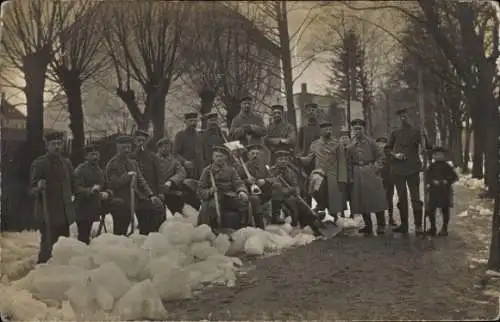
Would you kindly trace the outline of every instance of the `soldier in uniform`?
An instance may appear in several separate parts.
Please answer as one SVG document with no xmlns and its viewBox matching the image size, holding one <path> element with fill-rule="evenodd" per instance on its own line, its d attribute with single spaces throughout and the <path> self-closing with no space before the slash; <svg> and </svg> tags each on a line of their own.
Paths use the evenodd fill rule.
<svg viewBox="0 0 500 322">
<path fill-rule="evenodd" d="M 384 187 L 379 173 L 383 166 L 384 154 L 378 147 L 374 139 L 367 136 L 364 131 L 366 124 L 364 120 L 360 119 L 353 119 L 351 123 L 354 136 L 353 141 L 347 148 L 348 152 L 348 159 L 352 162 L 353 174 L 352 180 L 353 184 L 351 194 L 351 212 L 354 214 L 362 214 L 365 223 L 365 227 L 359 231 L 366 236 L 371 236 L 373 233 L 373 227 L 371 217 L 371 213 L 375 213 L 377 220 L 377 234 L 384 234 L 385 230 L 385 211 L 387 208 L 387 204 Z"/>
<path fill-rule="evenodd" d="M 186 129 L 178 132 L 175 137 L 173 149 L 173 153 L 180 161 L 187 171 L 188 178 L 199 180 L 200 172 L 203 168 L 201 164 L 199 146 L 199 135 L 196 130 L 196 126 L 198 121 L 198 113 L 186 113 L 184 116 L 186 125 Z"/>
<path fill-rule="evenodd" d="M 265 138 L 265 142 L 271 153 L 279 149 L 291 149 L 295 148 L 296 142 L 296 132 L 295 127 L 283 118 L 284 107 L 281 105 L 272 105 L 272 122 L 268 125 L 267 130 L 267 134 Z"/>
<path fill-rule="evenodd" d="M 386 193 L 386 197 L 388 204 L 389 223 L 391 226 L 395 226 L 395 222 L 393 212 L 393 200 L 395 187 L 392 178 L 390 167 L 390 159 L 388 155 L 385 155 L 384 161 L 384 165 L 380 173 L 383 181 L 383 185 Z M 376 141 L 380 149 L 385 152 L 385 147 L 388 141 L 386 137 L 380 137 L 376 139 Z"/>
<path fill-rule="evenodd" d="M 419 154 L 419 146 L 425 144 L 427 150 L 431 148 L 427 142 L 421 142 L 421 136 L 420 129 L 411 125 L 408 115 L 407 110 L 403 108 L 397 111 L 401 124 L 400 128 L 392 132 L 390 136 L 389 141 L 385 148 L 386 153 L 390 156 L 390 164 L 392 176 L 398 196 L 398 206 L 400 213 L 401 221 L 401 225 L 393 230 L 395 232 L 407 234 L 409 226 L 408 215 L 409 210 L 408 208 L 407 185 L 409 190 L 413 211 L 416 232 L 417 236 L 423 234 L 422 227 L 423 203 L 421 200 L 419 189 L 420 183 L 420 172 L 422 169 L 422 165 Z"/>
<path fill-rule="evenodd" d="M 134 134 L 135 151 L 130 154 L 130 158 L 136 161 L 139 166 L 142 175 L 155 196 L 160 196 L 162 185 L 159 179 L 161 178 L 161 162 L 159 156 L 153 152 L 146 149 L 145 145 L 149 138 L 149 134 L 145 131 L 137 130 Z M 139 192 L 136 213 L 141 234 L 150 234 L 148 233 L 158 231 L 161 224 L 165 219 L 165 210 L 162 203 L 160 207 L 152 203 Z"/>
<path fill-rule="evenodd" d="M 338 174 L 338 186 L 342 196 L 343 208 L 342 216 L 345 217 L 344 213 L 347 208 L 347 203 L 350 202 L 350 198 L 352 187 L 352 172 L 351 163 L 348 159 L 347 147 L 350 143 L 349 131 L 340 131 L 339 135 L 340 137 L 339 156 L 340 156 L 338 165 L 339 169 Z"/>
<path fill-rule="evenodd" d="M 248 160 L 245 165 L 252 178 L 248 178 L 242 166 L 238 166 L 238 172 L 241 178 L 245 178 L 245 181 L 247 188 L 250 192 L 249 199 L 253 209 L 253 215 L 256 226 L 260 228 L 264 229 L 264 213 L 266 209 L 265 204 L 269 202 L 273 196 L 272 193 L 272 187 L 273 179 L 268 169 L 262 160 L 261 155 L 263 152 L 263 145 L 251 145 L 247 147 Z M 260 189 L 261 193 L 259 196 L 252 193 L 252 186 L 255 185 Z"/>
<path fill-rule="evenodd" d="M 44 263 L 48 261 L 52 254 L 52 247 L 60 236 L 69 237 L 69 226 L 75 221 L 75 215 L 72 200 L 73 191 L 74 191 L 73 169 L 70 161 L 61 155 L 63 134 L 60 132 L 55 132 L 46 135 L 45 139 L 47 152 L 33 161 L 30 172 L 30 192 L 35 198 L 35 217 L 40 223 L 40 230 L 41 236 L 38 263 Z"/>
<path fill-rule="evenodd" d="M 186 171 L 179 161 L 172 155 L 172 144 L 168 138 L 162 138 L 157 143 L 158 154 L 160 162 L 159 178 L 160 186 L 160 198 L 163 199 L 164 203 L 172 213 L 181 213 L 185 202 L 184 199 L 187 190 L 183 182 L 186 178 L 187 174 Z"/>
<path fill-rule="evenodd" d="M 245 146 L 253 144 L 262 144 L 262 137 L 265 136 L 266 129 L 262 118 L 252 111 L 252 97 L 245 97 L 240 101 L 241 107 L 240 113 L 232 120 L 229 132 L 230 140 L 238 140 Z"/>
<path fill-rule="evenodd" d="M 87 244 L 90 242 L 90 234 L 93 222 L 98 221 L 102 215 L 106 214 L 105 209 L 108 209 L 107 205 L 112 196 L 111 190 L 105 189 L 105 179 L 104 172 L 99 165 L 100 154 L 96 146 L 91 144 L 84 147 L 85 155 L 85 161 L 78 166 L 74 171 L 75 189 L 75 198 L 74 203 L 75 207 L 76 221 L 78 229 L 78 240 Z"/>
<path fill-rule="evenodd" d="M 321 136 L 320 123 L 317 118 L 318 114 L 318 105 L 314 103 L 310 103 L 305 106 L 307 113 L 307 123 L 301 127 L 298 132 L 297 147 L 297 151 L 303 156 L 308 156 L 311 144 Z M 312 170 L 307 172 L 309 175 Z"/>
<path fill-rule="evenodd" d="M 271 169 L 272 180 L 272 222 L 274 224 L 280 224 L 284 222 L 280 218 L 280 214 L 283 207 L 285 208 L 292 219 L 292 226 L 296 226 L 304 221 L 299 218 L 300 214 L 298 206 L 297 196 L 300 192 L 298 186 L 299 179 L 296 172 L 289 165 L 290 152 L 286 150 L 275 151 L 276 163 Z M 286 185 L 278 178 L 282 177 L 288 185 Z"/>
<path fill-rule="evenodd" d="M 206 224 L 213 228 L 224 228 L 237 229 L 241 228 L 242 219 L 248 206 L 248 193 L 244 182 L 240 177 L 235 168 L 228 164 L 228 160 L 230 152 L 223 146 L 213 147 L 213 163 L 204 169 L 200 178 L 198 189 L 198 194 L 202 202 L 198 218 L 198 225 Z M 220 223 L 221 227 L 217 227 L 217 209 L 214 196 L 216 192 L 219 200 L 221 221 Z M 212 182 L 213 178 L 215 182 L 215 187 Z"/>
<path fill-rule="evenodd" d="M 114 233 L 118 235 L 126 235 L 128 226 L 131 221 L 131 204 L 130 181 L 132 177 L 136 175 L 135 198 L 141 201 L 143 205 L 148 202 L 157 207 L 162 207 L 162 202 L 152 191 L 142 174 L 139 166 L 137 162 L 129 157 L 132 149 L 133 138 L 129 136 L 119 136 L 117 139 L 117 153 L 108 163 L 105 170 L 106 178 L 106 187 L 112 191 L 114 196 L 110 211 L 113 218 L 113 225 Z M 141 234 L 147 234 L 153 231 L 153 226 L 158 228 L 163 218 L 164 214 L 159 218 L 156 216 L 148 220 L 138 216 L 139 227 Z M 145 216 L 153 216 L 149 213 L 144 213 Z M 154 225 L 150 221 L 155 221 Z"/>
<path fill-rule="evenodd" d="M 343 200 L 338 186 L 339 178 L 347 177 L 347 173 L 339 173 L 339 170 L 346 172 L 346 167 L 339 167 L 339 164 L 347 162 L 340 145 L 337 139 L 333 137 L 333 126 L 331 122 L 327 121 L 321 123 L 321 137 L 312 143 L 308 156 L 301 157 L 301 161 L 307 166 L 314 161 L 313 167 L 314 169 L 311 175 L 312 182 L 317 180 L 314 178 L 319 176 L 323 177 L 321 185 L 315 187 L 311 187 L 309 193 L 313 195 L 318 204 L 317 209 L 321 211 L 327 208 L 330 214 L 335 217 L 343 211 Z"/>
<path fill-rule="evenodd" d="M 204 168 L 205 167 L 212 163 L 212 151 L 213 147 L 222 145 L 225 143 L 224 134 L 218 123 L 218 114 L 214 112 L 206 114 L 207 126 L 205 131 L 200 135 L 201 155 L 202 163 Z"/>
</svg>

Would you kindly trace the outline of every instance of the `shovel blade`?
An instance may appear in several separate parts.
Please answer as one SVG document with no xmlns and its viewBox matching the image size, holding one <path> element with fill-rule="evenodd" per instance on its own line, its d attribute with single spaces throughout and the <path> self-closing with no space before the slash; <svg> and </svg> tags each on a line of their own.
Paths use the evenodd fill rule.
<svg viewBox="0 0 500 322">
<path fill-rule="evenodd" d="M 317 221 L 316 224 L 317 231 L 324 237 L 328 239 L 334 237 L 339 234 L 342 230 L 342 228 L 338 226 L 334 223 L 329 221 L 323 222 Z"/>
<path fill-rule="evenodd" d="M 241 150 L 246 148 L 241 144 L 239 140 L 237 141 L 233 141 L 224 143 L 224 146 L 231 151 Z"/>
</svg>

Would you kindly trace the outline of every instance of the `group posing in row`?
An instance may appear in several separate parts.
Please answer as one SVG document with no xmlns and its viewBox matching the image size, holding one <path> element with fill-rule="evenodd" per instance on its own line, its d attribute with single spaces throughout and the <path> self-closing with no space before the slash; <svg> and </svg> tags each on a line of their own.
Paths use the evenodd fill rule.
<svg viewBox="0 0 500 322">
<path fill-rule="evenodd" d="M 318 120 L 318 107 L 315 103 L 306 105 L 307 123 L 298 130 L 283 117 L 283 105 L 272 106 L 272 120 L 266 127 L 262 118 L 252 111 L 252 98 L 246 97 L 241 100 L 241 112 L 233 119 L 228 134 L 220 128 L 216 112 L 205 115 L 206 129 L 201 132 L 197 131 L 198 113 L 185 114 L 186 128 L 175 135 L 174 143 L 165 137 L 156 142 L 157 153 L 146 148 L 150 135 L 143 131 L 136 131 L 133 136 L 119 136 L 116 140 L 116 155 L 109 161 L 104 170 L 100 168 L 98 146 L 90 145 L 85 147 L 85 161 L 74 169 L 70 161 L 61 156 L 63 133 L 52 133 L 45 136 L 47 153 L 34 161 L 31 170 L 31 192 L 35 199 L 35 216 L 40 220 L 41 244 L 38 263 L 46 262 L 51 256 L 52 246 L 60 236 L 69 236 L 69 226 L 76 220 L 79 240 L 89 243 L 92 224 L 109 212 L 113 218 L 113 234 L 125 235 L 131 221 L 131 212 L 135 213 L 141 235 L 157 231 L 165 218 L 165 206 L 173 213 L 180 212 L 186 203 L 200 210 L 197 224 L 206 224 L 214 228 L 238 229 L 251 224 L 264 229 L 266 222 L 280 223 L 282 210 L 292 218 L 292 225 L 313 226 L 315 219 L 300 201 L 315 199 L 317 203 L 314 213 L 327 211 L 335 218 L 344 215 L 348 202 L 351 214 L 362 214 L 366 226 L 359 231 L 366 236 L 374 235 L 371 214 L 375 212 L 377 221 L 377 235 L 383 234 L 386 226 L 385 213 L 388 209 L 390 225 L 395 226 L 392 203 L 395 189 L 398 194 L 398 204 L 401 222 L 393 231 L 408 234 L 408 212 L 407 185 L 409 189 L 417 235 L 422 233 L 423 205 L 419 191 L 419 174 L 422 170 L 419 152 L 421 137 L 419 129 L 411 125 L 405 108 L 398 111 L 402 126 L 391 133 L 390 138 L 370 138 L 365 131 L 365 120 L 357 119 L 351 121 L 352 139 L 346 131 L 335 131 L 332 122 Z M 427 151 L 433 151 L 434 161 L 426 170 L 425 180 L 429 198 L 427 207 L 431 225 L 428 234 L 436 235 L 436 208 L 442 208 L 444 223 L 440 235 L 446 235 L 451 203 L 451 186 L 458 178 L 452 167 L 447 164 L 444 148 L 432 148 L 426 144 Z M 245 146 L 244 152 L 229 150 L 225 143 L 237 140 Z"/>
</svg>

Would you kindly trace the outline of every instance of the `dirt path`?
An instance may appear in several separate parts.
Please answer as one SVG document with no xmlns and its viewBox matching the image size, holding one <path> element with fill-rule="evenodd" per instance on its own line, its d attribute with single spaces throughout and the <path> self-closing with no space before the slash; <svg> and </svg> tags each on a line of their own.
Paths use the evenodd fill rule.
<svg viewBox="0 0 500 322">
<path fill-rule="evenodd" d="M 220 320 L 341 320 L 454 319 L 489 319 L 497 316 L 498 300 L 473 287 L 484 267 L 476 258 L 484 258 L 489 240 L 491 216 L 470 213 L 466 216 L 457 216 L 471 204 L 474 194 L 462 187 L 457 187 L 455 215 L 449 237 L 427 241 L 414 237 L 403 238 L 385 237 L 341 237 L 328 241 L 319 241 L 307 246 L 291 250 L 282 255 L 257 260 L 249 264 L 252 269 L 240 278 L 235 288 L 215 288 L 204 292 L 193 300 L 165 304 L 173 320 L 197 320 L 201 319 Z"/>
</svg>

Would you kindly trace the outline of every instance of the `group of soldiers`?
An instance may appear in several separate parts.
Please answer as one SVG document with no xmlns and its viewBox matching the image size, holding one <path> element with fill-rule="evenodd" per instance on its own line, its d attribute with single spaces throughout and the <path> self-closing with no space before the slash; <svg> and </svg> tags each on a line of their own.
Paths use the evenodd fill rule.
<svg viewBox="0 0 500 322">
<path fill-rule="evenodd" d="M 410 193 L 417 234 L 421 234 L 423 204 L 419 192 L 419 172 L 423 169 L 418 152 L 421 141 L 420 131 L 410 124 L 406 109 L 398 111 L 402 125 L 388 138 L 373 139 L 365 133 L 365 120 L 357 119 L 351 121 L 352 137 L 345 131 L 336 131 L 331 121 L 318 120 L 318 107 L 315 103 L 306 105 L 307 123 L 297 131 L 284 117 L 284 106 L 272 105 L 272 119 L 269 125 L 265 125 L 262 118 L 252 110 L 252 97 L 244 97 L 240 103 L 241 111 L 233 120 L 227 134 L 220 126 L 217 113 L 202 115 L 206 120 L 206 129 L 200 132 L 196 128 L 200 116 L 196 113 L 185 113 L 186 128 L 176 134 L 174 142 L 165 137 L 156 142 L 157 153 L 148 149 L 149 133 L 138 130 L 131 136 L 119 136 L 116 140 L 116 154 L 102 170 L 99 165 L 99 148 L 94 145 L 85 146 L 85 161 L 74 169 L 70 161 L 62 156 L 62 133 L 51 133 L 45 137 L 47 153 L 34 161 L 31 170 L 31 192 L 36 201 L 35 214 L 41 223 L 41 244 L 38 262 L 43 263 L 50 258 L 53 245 L 60 236 L 69 236 L 69 225 L 76 221 L 79 241 L 89 243 L 92 224 L 109 212 L 113 218 L 113 234 L 126 235 L 129 225 L 134 226 L 130 214 L 136 214 L 140 234 L 158 231 L 165 218 L 165 206 L 173 213 L 180 212 L 186 203 L 200 210 L 197 224 L 206 224 L 214 228 L 238 229 L 250 225 L 264 228 L 267 222 L 275 224 L 283 222 L 282 212 L 291 217 L 293 226 L 313 225 L 315 218 L 309 214 L 329 213 L 335 218 L 344 215 L 349 202 L 351 214 L 362 214 L 366 226 L 359 231 L 367 236 L 374 234 L 371 213 L 376 213 L 377 235 L 384 233 L 386 224 L 385 213 L 388 209 L 390 225 L 395 225 L 392 208 L 394 189 L 398 192 L 401 223 L 394 232 L 408 233 L 408 213 L 407 184 Z M 445 173 L 448 187 L 457 179 L 445 168 L 436 170 L 429 180 L 431 190 Z M 238 141 L 245 146 L 245 150 L 231 150 L 226 142 Z M 313 197 L 317 203 L 316 209 L 304 209 Z M 435 234 L 435 221 L 431 219 L 431 233 Z M 443 208 L 447 205 L 436 203 L 433 208 L 439 207 Z"/>
</svg>

